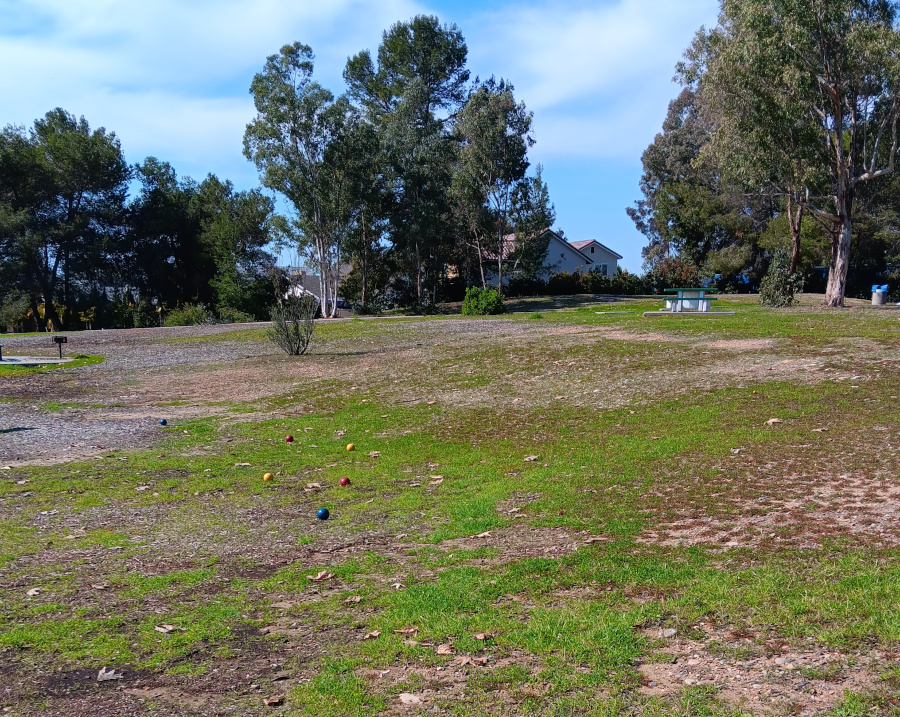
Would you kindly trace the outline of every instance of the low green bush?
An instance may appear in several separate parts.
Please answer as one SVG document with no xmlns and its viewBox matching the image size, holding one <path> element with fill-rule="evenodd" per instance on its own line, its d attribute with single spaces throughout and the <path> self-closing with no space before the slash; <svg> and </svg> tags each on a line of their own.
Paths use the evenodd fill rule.
<svg viewBox="0 0 900 717">
<path fill-rule="evenodd" d="M 483 289 L 476 287 L 470 287 L 466 292 L 462 307 L 462 314 L 467 316 L 486 315 L 495 315 L 504 313 L 505 309 L 502 295 L 494 288 Z"/>
<path fill-rule="evenodd" d="M 169 312 L 164 321 L 164 325 L 168 327 L 181 326 L 190 326 L 214 322 L 214 318 L 205 306 L 201 304 L 187 304 Z"/>
</svg>

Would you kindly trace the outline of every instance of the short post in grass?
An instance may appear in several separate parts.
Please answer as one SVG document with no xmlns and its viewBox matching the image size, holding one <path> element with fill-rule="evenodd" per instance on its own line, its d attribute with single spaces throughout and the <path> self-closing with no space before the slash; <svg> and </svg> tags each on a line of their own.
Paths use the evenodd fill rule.
<svg viewBox="0 0 900 717">
<path fill-rule="evenodd" d="M 61 359 L 63 358 L 62 351 L 62 345 L 67 343 L 67 337 L 63 336 L 57 336 L 52 339 L 57 344 L 59 352 L 59 358 Z"/>
</svg>

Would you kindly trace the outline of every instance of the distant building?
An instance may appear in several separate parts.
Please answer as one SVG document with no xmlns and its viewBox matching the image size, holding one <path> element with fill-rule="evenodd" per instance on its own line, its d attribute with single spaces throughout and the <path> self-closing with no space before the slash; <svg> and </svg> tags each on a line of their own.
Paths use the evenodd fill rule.
<svg viewBox="0 0 900 717">
<path fill-rule="evenodd" d="M 614 276 L 617 272 L 618 262 L 623 256 L 594 239 L 570 242 L 566 240 L 558 233 L 549 228 L 540 233 L 540 239 L 549 238 L 543 269 L 538 276 L 545 281 L 553 274 L 565 272 L 574 273 L 597 271 L 608 277 Z M 511 234 L 504 237 L 505 255 L 510 256 L 514 254 L 516 247 L 516 236 Z M 484 269 L 492 275 L 496 282 L 496 274 L 489 264 Z M 504 278 L 504 284 L 510 280 L 507 274 Z M 495 260 L 495 255 L 487 258 Z"/>
</svg>

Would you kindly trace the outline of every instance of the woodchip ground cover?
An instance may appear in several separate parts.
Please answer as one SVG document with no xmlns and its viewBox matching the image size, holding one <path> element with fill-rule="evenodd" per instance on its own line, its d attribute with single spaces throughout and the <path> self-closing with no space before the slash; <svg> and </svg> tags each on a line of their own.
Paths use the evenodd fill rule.
<svg viewBox="0 0 900 717">
<path fill-rule="evenodd" d="M 890 715 L 899 713 L 900 580 L 897 463 L 900 446 L 900 313 L 860 307 L 838 312 L 809 307 L 774 312 L 736 300 L 734 317 L 644 320 L 645 303 L 595 304 L 480 320 L 443 317 L 342 322 L 319 326 L 312 355 L 298 359 L 276 354 L 258 326 L 80 334 L 78 351 L 105 357 L 101 364 L 0 378 L 0 601 L 0 707 L 10 714 L 567 715 Z M 4 340 L 4 350 L 33 353 L 40 336 Z M 326 523 L 314 518 L 322 505 L 333 515 Z M 103 667 L 121 679 L 97 680 Z"/>
</svg>

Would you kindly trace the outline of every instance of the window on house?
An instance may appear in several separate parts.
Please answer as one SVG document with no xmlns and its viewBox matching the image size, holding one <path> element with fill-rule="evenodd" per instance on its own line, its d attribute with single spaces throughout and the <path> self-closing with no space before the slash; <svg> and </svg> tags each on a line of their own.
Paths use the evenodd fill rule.
<svg viewBox="0 0 900 717">
<path fill-rule="evenodd" d="M 601 264 L 600 267 L 600 272 L 604 275 L 608 275 L 608 265 L 606 264 Z"/>
<path fill-rule="evenodd" d="M 592 246 L 590 250 L 590 253 L 593 254 L 595 248 Z"/>
</svg>

